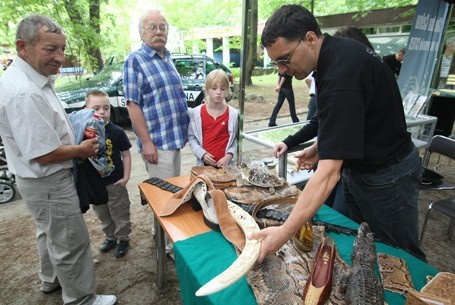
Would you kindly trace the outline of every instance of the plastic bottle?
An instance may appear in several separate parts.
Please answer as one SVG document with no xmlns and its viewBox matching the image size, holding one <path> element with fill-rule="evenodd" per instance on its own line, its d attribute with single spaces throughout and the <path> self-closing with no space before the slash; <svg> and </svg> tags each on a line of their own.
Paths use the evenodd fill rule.
<svg viewBox="0 0 455 305">
<path fill-rule="evenodd" d="M 312 250 L 313 248 L 313 229 L 312 220 L 308 220 L 296 234 L 295 237 L 295 241 L 297 245 L 298 248 L 303 251 L 308 252 Z"/>
<path fill-rule="evenodd" d="M 84 139 L 90 139 L 94 138 L 98 136 L 98 129 L 100 117 L 98 114 L 94 113 L 92 118 L 87 124 L 84 133 Z"/>
</svg>

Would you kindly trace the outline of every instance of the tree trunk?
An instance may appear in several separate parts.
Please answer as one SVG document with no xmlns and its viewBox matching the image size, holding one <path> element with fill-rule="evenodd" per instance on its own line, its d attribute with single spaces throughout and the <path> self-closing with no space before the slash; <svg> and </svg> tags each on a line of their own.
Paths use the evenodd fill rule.
<svg viewBox="0 0 455 305">
<path fill-rule="evenodd" d="M 245 85 L 250 87 L 252 84 L 252 80 L 251 76 L 253 71 L 256 66 L 257 58 L 257 40 L 258 18 L 258 0 L 250 0 L 250 8 L 248 12 L 250 15 L 249 22 L 250 20 L 248 39 L 249 39 L 247 63 Z"/>
<path fill-rule="evenodd" d="M 100 26 L 101 22 L 100 17 L 100 0 L 91 0 L 89 6 L 89 12 L 90 18 L 89 23 L 91 28 L 94 29 L 99 36 L 101 32 L 101 28 Z M 94 65 L 96 65 L 97 69 L 100 70 L 103 68 L 104 64 L 102 58 L 101 51 L 98 45 L 92 42 L 89 48 L 88 47 L 89 56 L 92 56 L 91 61 L 93 60 Z M 93 64 L 92 67 L 94 69 Z"/>
<path fill-rule="evenodd" d="M 94 71 L 99 70 L 103 68 L 103 62 L 100 49 L 97 41 L 100 36 L 100 0 L 89 0 L 89 18 L 88 22 L 83 19 L 83 15 L 80 11 L 76 1 L 68 0 L 64 0 L 64 5 L 68 15 L 73 24 L 75 33 L 80 33 L 82 42 L 83 42 L 89 64 L 93 72 Z"/>
</svg>

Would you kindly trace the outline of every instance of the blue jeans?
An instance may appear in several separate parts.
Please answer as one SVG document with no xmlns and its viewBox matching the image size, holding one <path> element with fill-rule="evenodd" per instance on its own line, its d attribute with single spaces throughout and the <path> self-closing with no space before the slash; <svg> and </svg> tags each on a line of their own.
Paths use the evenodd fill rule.
<svg viewBox="0 0 455 305">
<path fill-rule="evenodd" d="M 427 258 L 419 245 L 418 220 L 418 201 L 421 167 L 418 150 L 414 147 L 410 154 L 400 162 L 371 173 L 364 173 L 355 169 L 343 169 L 345 201 L 349 212 L 350 218 L 359 223 L 366 221 L 369 225 L 372 231 L 380 237 L 390 240 L 400 247 L 425 262 Z"/>
</svg>

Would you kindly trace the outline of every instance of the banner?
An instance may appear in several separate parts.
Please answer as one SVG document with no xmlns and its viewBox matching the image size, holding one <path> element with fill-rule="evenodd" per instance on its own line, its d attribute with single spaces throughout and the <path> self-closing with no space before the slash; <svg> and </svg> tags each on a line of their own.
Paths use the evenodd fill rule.
<svg viewBox="0 0 455 305">
<path fill-rule="evenodd" d="M 450 4 L 443 0 L 419 0 L 410 33 L 402 66 L 399 77 L 398 84 L 403 98 L 410 92 L 423 95 L 428 95 L 429 90 L 441 45 L 449 11 Z"/>
</svg>

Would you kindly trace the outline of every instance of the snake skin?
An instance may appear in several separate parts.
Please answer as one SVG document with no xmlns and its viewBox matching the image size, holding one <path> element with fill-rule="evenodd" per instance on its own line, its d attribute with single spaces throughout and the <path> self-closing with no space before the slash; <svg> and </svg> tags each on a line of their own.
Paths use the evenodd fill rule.
<svg viewBox="0 0 455 305">
<path fill-rule="evenodd" d="M 363 222 L 359 227 L 357 236 L 355 240 L 351 256 L 352 264 L 352 268 L 348 274 L 344 277 L 342 285 L 344 291 L 346 289 L 346 299 L 348 305 L 384 305 L 384 294 L 383 287 L 381 283 L 374 273 L 374 269 L 376 262 L 376 249 L 373 240 L 372 234 L 367 223 Z"/>
<path fill-rule="evenodd" d="M 252 270 L 247 274 L 247 280 L 251 287 L 259 305 L 299 305 L 303 304 L 303 290 L 311 272 L 312 265 L 316 255 L 318 247 L 324 235 L 324 227 L 314 226 L 314 243 L 313 250 L 309 252 L 303 252 L 299 250 L 295 244 L 293 239 L 289 240 L 277 253 L 275 256 L 268 256 L 262 264 L 256 264 Z M 349 265 L 345 262 L 337 255 L 334 268 L 333 287 L 327 304 L 336 305 L 342 305 L 346 304 L 345 297 L 340 288 L 342 280 L 349 270 Z"/>
</svg>

